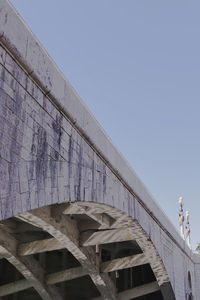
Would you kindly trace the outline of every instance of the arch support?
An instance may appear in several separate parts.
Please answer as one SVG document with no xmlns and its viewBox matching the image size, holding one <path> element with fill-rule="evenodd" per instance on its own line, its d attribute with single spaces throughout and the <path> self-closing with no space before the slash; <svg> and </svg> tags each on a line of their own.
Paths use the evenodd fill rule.
<svg viewBox="0 0 200 300">
<path fill-rule="evenodd" d="M 51 207 L 36 210 L 22 214 L 18 216 L 21 220 L 28 222 L 37 227 L 39 227 L 46 231 L 50 234 L 58 241 L 63 245 L 63 247 L 70 251 L 73 255 L 80 263 L 90 276 L 100 293 L 103 299 L 113 300 L 116 299 L 116 294 L 115 287 L 110 277 L 106 274 L 100 274 L 99 269 L 99 264 L 97 261 L 96 256 L 92 249 L 82 248 L 79 245 L 79 233 L 76 222 L 69 217 L 61 214 L 58 219 L 51 216 Z"/>
<path fill-rule="evenodd" d="M 57 289 L 54 285 L 50 287 L 46 285 L 44 275 L 44 271 L 38 263 L 33 257 L 20 257 L 17 255 L 18 241 L 10 234 L 4 230 L 0 229 L 0 252 L 2 256 L 6 259 L 25 277 L 27 281 L 21 281 L 21 290 L 24 284 L 26 288 L 30 287 L 34 287 L 39 294 L 43 300 L 55 300 L 53 299 L 63 300 Z"/>
<path fill-rule="evenodd" d="M 84 206 L 78 202 L 70 204 L 51 205 L 18 215 L 13 219 L 3 222 L 0 231 L 0 255 L 5 258 L 16 267 L 25 278 L 0 286 L 0 297 L 34 287 L 42 297 L 42 299 L 62 299 L 54 284 L 63 283 L 58 287 L 63 296 L 70 291 L 67 288 L 65 293 L 61 287 L 76 287 L 73 293 L 80 296 L 75 290 L 81 281 L 83 288 L 85 280 L 92 285 L 93 290 L 90 298 L 109 300 L 132 299 L 154 293 L 164 300 L 176 300 L 163 263 L 153 243 L 137 221 L 132 219 L 116 208 L 103 204 L 84 202 Z M 60 271 L 52 263 L 50 269 L 47 261 L 52 257 L 62 258 L 63 253 L 71 256 L 71 263 L 59 265 Z M 46 272 L 42 270 L 37 261 L 33 258 L 33 254 L 39 254 L 41 261 Z M 13 236 L 19 234 L 24 231 L 28 232 L 18 242 Z M 67 281 L 74 279 L 78 281 L 72 282 L 68 285 Z M 87 275 L 93 280 L 93 285 Z M 143 277 L 144 271 L 148 274 Z M 139 281 L 135 280 L 138 275 Z M 28 237 L 30 231 L 31 237 Z"/>
</svg>

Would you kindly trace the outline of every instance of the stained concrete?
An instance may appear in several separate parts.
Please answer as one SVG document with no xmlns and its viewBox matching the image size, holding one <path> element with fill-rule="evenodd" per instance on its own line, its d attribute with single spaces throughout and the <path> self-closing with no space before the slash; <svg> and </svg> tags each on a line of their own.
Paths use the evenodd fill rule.
<svg viewBox="0 0 200 300">
<path fill-rule="evenodd" d="M 187 291 L 188 270 L 191 274 L 194 299 L 200 299 L 199 283 L 200 273 L 200 260 L 199 255 L 193 253 L 181 238 L 172 224 L 127 162 L 115 147 L 102 128 L 85 106 L 83 102 L 46 52 L 40 43 L 7 0 L 1 0 L 0 5 L 0 131 L 0 197 L 1 203 L 0 220 L 6 219 L 26 211 L 51 204 L 72 201 L 89 201 L 107 204 L 124 212 L 132 218 L 137 220 L 153 243 L 167 271 L 176 299 L 185 299 Z"/>
</svg>

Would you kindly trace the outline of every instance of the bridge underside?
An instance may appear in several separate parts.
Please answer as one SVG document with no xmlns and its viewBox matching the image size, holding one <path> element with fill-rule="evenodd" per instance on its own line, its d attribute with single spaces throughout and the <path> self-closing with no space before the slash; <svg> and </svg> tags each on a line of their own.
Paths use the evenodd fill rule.
<svg viewBox="0 0 200 300">
<path fill-rule="evenodd" d="M 151 242 L 138 223 L 117 210 L 101 204 L 87 202 L 75 202 L 49 206 L 25 213 L 18 216 L 0 222 L 0 272 L 1 276 L 0 299 L 11 300 L 62 299 L 71 299 L 76 300 L 85 299 L 136 299 L 140 300 L 157 299 L 175 299 L 169 282 L 164 282 L 163 277 L 166 273 L 160 260 L 155 254 L 155 250 Z"/>
</svg>

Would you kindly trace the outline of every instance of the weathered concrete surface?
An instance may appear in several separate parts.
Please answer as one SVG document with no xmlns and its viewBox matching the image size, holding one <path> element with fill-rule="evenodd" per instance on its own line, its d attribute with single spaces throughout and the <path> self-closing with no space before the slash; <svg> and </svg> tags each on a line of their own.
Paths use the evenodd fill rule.
<svg viewBox="0 0 200 300">
<path fill-rule="evenodd" d="M 200 275 L 200 259 L 198 255 L 193 254 L 180 237 L 171 223 L 126 161 L 111 142 L 109 138 L 98 123 L 90 113 L 84 104 L 35 37 L 7 0 L 0 0 L 0 7 L 0 158 L 0 196 L 1 204 L 0 219 L 5 219 L 27 211 L 33 209 L 51 204 L 72 201 L 90 201 L 105 204 L 116 208 L 137 220 L 151 240 L 164 264 L 177 299 L 185 299 L 188 286 L 188 270 L 191 274 L 194 299 L 200 299 L 199 281 Z"/>
</svg>

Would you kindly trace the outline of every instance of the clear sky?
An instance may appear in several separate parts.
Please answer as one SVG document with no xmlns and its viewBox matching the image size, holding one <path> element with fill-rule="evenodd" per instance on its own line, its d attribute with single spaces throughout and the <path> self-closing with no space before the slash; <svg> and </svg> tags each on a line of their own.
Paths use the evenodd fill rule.
<svg viewBox="0 0 200 300">
<path fill-rule="evenodd" d="M 182 194 L 185 204 L 184 210 L 190 210 L 191 218 L 191 233 L 193 248 L 200 242 L 200 126 L 200 41 L 199 37 L 200 27 L 200 0 L 170 0 L 164 1 L 154 0 L 52 0 L 10 0 L 36 35 L 97 119 L 132 166 L 157 201 L 178 229 L 178 199 Z"/>
</svg>

